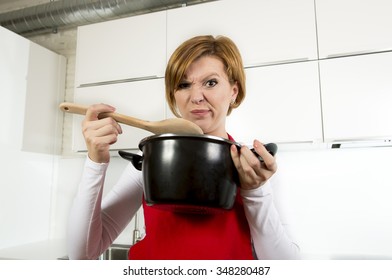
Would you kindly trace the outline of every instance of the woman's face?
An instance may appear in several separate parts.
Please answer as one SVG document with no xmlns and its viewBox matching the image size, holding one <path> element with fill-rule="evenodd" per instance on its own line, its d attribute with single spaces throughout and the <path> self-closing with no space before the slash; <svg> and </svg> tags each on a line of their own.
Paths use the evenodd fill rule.
<svg viewBox="0 0 392 280">
<path fill-rule="evenodd" d="M 185 73 L 184 78 L 180 83 L 179 88 L 174 94 L 176 104 L 183 118 L 193 122 L 200 126 L 205 134 L 227 138 L 225 123 L 228 109 L 232 100 L 236 99 L 238 92 L 238 88 L 237 84 L 231 85 L 229 81 L 222 62 L 218 58 L 211 56 L 203 56 L 192 63 Z"/>
</svg>

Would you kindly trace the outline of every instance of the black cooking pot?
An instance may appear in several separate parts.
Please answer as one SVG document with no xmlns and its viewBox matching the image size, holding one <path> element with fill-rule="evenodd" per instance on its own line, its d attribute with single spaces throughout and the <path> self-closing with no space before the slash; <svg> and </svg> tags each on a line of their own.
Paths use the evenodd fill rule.
<svg viewBox="0 0 392 280">
<path fill-rule="evenodd" d="M 147 204 L 163 208 L 195 210 L 198 212 L 204 208 L 232 209 L 239 184 L 238 174 L 231 157 L 230 150 L 231 145 L 235 144 L 240 149 L 241 145 L 223 138 L 212 136 L 200 135 L 161 134 L 144 138 L 139 144 L 139 148 L 143 152 L 143 156 L 123 151 L 118 151 L 121 157 L 130 161 L 139 170 L 143 172 L 145 192 L 145 199 Z M 273 156 L 278 149 L 275 143 L 265 145 Z"/>
</svg>

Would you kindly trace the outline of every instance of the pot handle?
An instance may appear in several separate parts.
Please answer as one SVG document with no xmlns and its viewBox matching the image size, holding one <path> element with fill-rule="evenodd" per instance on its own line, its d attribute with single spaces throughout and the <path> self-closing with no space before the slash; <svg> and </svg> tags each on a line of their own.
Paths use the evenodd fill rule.
<svg viewBox="0 0 392 280">
<path fill-rule="evenodd" d="M 264 146 L 267 150 L 272 156 L 275 156 L 276 152 L 277 154 L 278 146 L 274 143 L 267 143 L 269 144 L 265 144 Z M 261 162 L 263 163 L 264 161 L 262 157 L 258 154 L 257 153 L 253 147 L 251 150 L 260 161 Z"/>
<path fill-rule="evenodd" d="M 136 169 L 140 171 L 142 170 L 142 168 L 143 156 L 136 154 L 131 153 L 120 150 L 119 152 L 118 150 L 119 155 L 123 158 L 131 162 Z"/>
</svg>

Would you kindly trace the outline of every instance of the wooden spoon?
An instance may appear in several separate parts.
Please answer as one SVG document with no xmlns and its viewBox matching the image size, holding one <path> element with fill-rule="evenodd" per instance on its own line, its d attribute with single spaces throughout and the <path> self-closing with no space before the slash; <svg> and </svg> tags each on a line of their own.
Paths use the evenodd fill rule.
<svg viewBox="0 0 392 280">
<path fill-rule="evenodd" d="M 100 113 L 98 118 L 103 119 L 101 118 L 111 117 L 118 122 L 149 131 L 155 134 L 174 133 L 197 134 L 204 134 L 201 128 L 195 124 L 187 120 L 180 118 L 173 118 L 160 121 L 148 121 L 142 120 L 132 117 L 117 113 L 107 112 L 109 113 Z M 88 107 L 83 105 L 65 102 L 60 104 L 60 109 L 65 112 L 83 115 L 85 115 L 87 111 Z"/>
</svg>

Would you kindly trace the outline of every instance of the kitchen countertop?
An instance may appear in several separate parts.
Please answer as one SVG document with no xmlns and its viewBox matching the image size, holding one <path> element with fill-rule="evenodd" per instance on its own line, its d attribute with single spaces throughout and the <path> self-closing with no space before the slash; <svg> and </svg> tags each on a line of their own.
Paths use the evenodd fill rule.
<svg viewBox="0 0 392 280">
<path fill-rule="evenodd" d="M 0 249 L 0 259 L 7 260 L 15 259 L 22 260 L 46 260 L 67 259 L 66 243 L 66 239 L 54 239 L 50 240 L 44 240 L 39 242 L 31 243 L 26 244 L 13 247 L 6 248 Z"/>
</svg>

